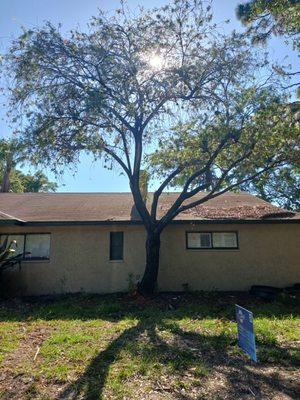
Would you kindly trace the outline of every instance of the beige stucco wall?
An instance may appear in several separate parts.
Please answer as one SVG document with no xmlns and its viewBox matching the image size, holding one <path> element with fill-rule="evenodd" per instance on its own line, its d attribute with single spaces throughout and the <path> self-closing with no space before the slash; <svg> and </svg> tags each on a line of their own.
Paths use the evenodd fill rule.
<svg viewBox="0 0 300 400">
<path fill-rule="evenodd" d="M 159 277 L 159 289 L 169 291 L 183 291 L 183 284 L 188 284 L 191 290 L 248 290 L 254 283 L 281 287 L 300 282 L 300 224 L 272 224 L 248 225 L 244 224 L 206 225 L 177 225 L 169 226 L 162 235 L 161 262 Z M 145 258 L 144 248 L 145 232 L 141 226 L 97 226 L 33 227 L 0 227 L 0 233 L 45 232 L 51 233 L 50 261 L 39 261 L 23 262 L 21 271 L 7 272 L 7 278 L 19 294 L 31 295 L 76 292 L 107 293 L 126 291 L 130 274 L 137 281 L 143 273 Z M 239 250 L 186 250 L 185 231 L 225 231 L 238 230 Z M 124 231 L 124 262 L 109 261 L 109 235 L 110 231 Z"/>
<path fill-rule="evenodd" d="M 240 224 L 216 225 L 207 225 L 173 226 L 169 228 L 163 238 L 161 261 L 160 284 L 165 290 L 182 290 L 182 284 L 187 282 L 192 290 L 247 290 L 254 284 L 283 287 L 300 281 L 300 224 Z M 239 249 L 235 250 L 186 250 L 185 231 L 238 231 Z"/>
</svg>

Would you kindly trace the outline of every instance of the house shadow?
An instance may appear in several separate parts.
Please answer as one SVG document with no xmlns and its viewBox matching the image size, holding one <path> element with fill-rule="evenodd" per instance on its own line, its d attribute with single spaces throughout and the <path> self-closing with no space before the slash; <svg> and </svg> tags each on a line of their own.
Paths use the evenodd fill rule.
<svg viewBox="0 0 300 400">
<path fill-rule="evenodd" d="M 128 316 L 143 320 L 143 316 L 155 311 L 164 312 L 166 316 L 171 315 L 180 318 L 185 318 L 199 319 L 199 311 L 201 318 L 224 318 L 235 321 L 234 308 L 235 304 L 239 304 L 253 311 L 256 318 L 273 317 L 277 319 L 284 319 L 292 315 L 296 318 L 300 316 L 299 300 L 288 300 L 287 304 L 252 298 L 246 292 L 205 292 L 177 293 L 160 293 L 158 298 L 147 305 L 128 300 L 128 294 L 111 294 L 105 295 L 80 293 L 74 294 L 34 296 L 7 298 L 0 298 L 0 322 L 23 322 L 29 319 L 32 321 L 41 319 L 47 321 L 58 319 L 63 320 L 76 320 L 85 321 L 91 319 L 101 319 L 116 322 Z"/>
</svg>

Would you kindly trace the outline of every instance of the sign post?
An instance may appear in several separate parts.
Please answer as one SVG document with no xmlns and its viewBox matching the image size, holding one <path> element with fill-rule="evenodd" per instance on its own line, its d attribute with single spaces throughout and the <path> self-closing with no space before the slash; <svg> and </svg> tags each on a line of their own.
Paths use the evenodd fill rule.
<svg viewBox="0 0 300 400">
<path fill-rule="evenodd" d="M 249 355 L 251 359 L 255 362 L 257 361 L 255 338 L 253 320 L 253 314 L 249 311 L 242 307 L 236 304 L 236 317 L 238 329 L 238 343 L 245 353 Z"/>
</svg>

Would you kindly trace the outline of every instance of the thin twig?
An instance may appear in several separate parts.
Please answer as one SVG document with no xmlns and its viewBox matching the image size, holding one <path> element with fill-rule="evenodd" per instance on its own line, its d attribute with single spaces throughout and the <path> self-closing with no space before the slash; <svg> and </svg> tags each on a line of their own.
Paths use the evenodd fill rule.
<svg viewBox="0 0 300 400">
<path fill-rule="evenodd" d="M 40 347 L 38 345 L 37 348 L 33 361 L 35 361 L 40 351 Z"/>
</svg>

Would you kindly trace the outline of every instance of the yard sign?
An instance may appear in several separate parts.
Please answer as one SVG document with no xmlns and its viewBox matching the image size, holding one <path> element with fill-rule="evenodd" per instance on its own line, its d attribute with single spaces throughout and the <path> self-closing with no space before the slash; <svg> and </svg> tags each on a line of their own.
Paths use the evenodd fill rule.
<svg viewBox="0 0 300 400">
<path fill-rule="evenodd" d="M 253 323 L 253 314 L 249 311 L 242 307 L 236 304 L 236 317 L 238 329 L 238 343 L 240 347 L 244 350 L 244 352 L 248 354 L 253 361 L 257 362 L 256 348 L 255 341 L 255 337 Z"/>
</svg>

